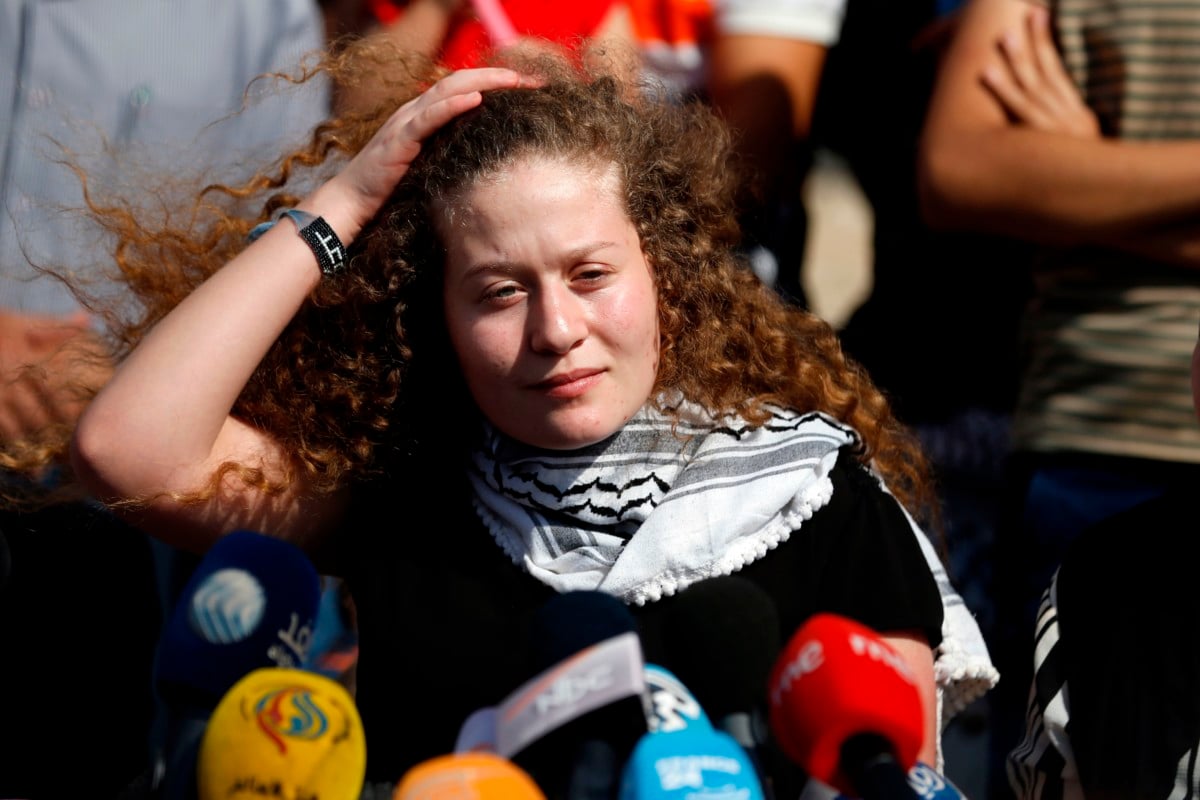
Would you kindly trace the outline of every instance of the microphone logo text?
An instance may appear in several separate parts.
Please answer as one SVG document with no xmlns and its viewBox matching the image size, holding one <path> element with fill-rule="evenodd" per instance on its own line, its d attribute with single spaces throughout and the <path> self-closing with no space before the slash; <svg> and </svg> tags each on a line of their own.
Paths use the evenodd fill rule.
<svg viewBox="0 0 1200 800">
<path fill-rule="evenodd" d="M 292 613 L 288 628 L 277 631 L 279 642 L 273 644 L 268 648 L 267 656 L 276 666 L 284 668 L 300 668 L 307 658 L 308 651 L 312 640 L 312 628 L 311 621 L 302 624 L 298 614 Z"/>
<path fill-rule="evenodd" d="M 782 702 L 782 695 L 790 691 L 792 683 L 800 679 L 805 675 L 815 672 L 824 662 L 824 651 L 821 643 L 815 640 L 807 642 L 781 672 L 779 679 L 772 691 L 772 701 L 777 705 Z"/>
<path fill-rule="evenodd" d="M 732 758 L 712 755 L 697 755 L 693 756 L 674 756 L 660 759 L 655 762 L 655 768 L 663 791 L 673 791 L 683 788 L 701 789 L 705 787 L 704 772 L 714 772 L 732 776 L 741 775 L 741 766 L 737 760 Z"/>
<path fill-rule="evenodd" d="M 601 691 L 612 685 L 613 681 L 612 669 L 609 665 L 603 664 L 587 672 L 566 675 L 552 683 L 546 691 L 536 697 L 534 706 L 538 714 L 543 714 L 552 710 L 572 706 L 589 693 Z"/>
<path fill-rule="evenodd" d="M 874 661 L 881 662 L 890 667 L 908 683 L 915 683 L 914 677 L 908 665 L 890 648 L 878 641 L 852 632 L 849 636 L 849 643 L 852 650 L 857 656 L 865 656 Z"/>
</svg>

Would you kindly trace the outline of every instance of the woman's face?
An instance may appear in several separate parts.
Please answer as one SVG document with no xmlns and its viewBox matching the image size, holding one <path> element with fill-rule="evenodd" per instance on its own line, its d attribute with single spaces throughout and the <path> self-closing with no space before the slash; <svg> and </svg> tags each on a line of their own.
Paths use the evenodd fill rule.
<svg viewBox="0 0 1200 800">
<path fill-rule="evenodd" d="M 613 165 L 529 156 L 469 189 L 450 210 L 444 209 L 437 224 L 447 252 L 444 286 L 445 317 L 452 343 L 470 391 L 486 419 L 510 437 L 545 449 L 572 449 L 598 442 L 613 434 L 645 403 L 653 390 L 659 355 L 657 301 L 653 278 L 634 226 L 623 209 L 617 170 Z"/>
</svg>

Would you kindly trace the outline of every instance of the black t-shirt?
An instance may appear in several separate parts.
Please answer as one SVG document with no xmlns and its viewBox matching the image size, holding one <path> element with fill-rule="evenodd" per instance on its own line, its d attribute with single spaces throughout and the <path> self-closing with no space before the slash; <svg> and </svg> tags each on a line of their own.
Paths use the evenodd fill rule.
<svg viewBox="0 0 1200 800">
<path fill-rule="evenodd" d="M 405 491 L 403 517 L 398 513 L 396 487 L 361 494 L 355 505 L 358 521 L 347 532 L 346 577 L 356 605 L 360 638 L 357 697 L 366 732 L 369 778 L 394 782 L 419 761 L 451 752 L 461 724 L 472 711 L 495 704 L 533 675 L 523 673 L 526 625 L 554 591 L 511 563 L 475 515 L 464 476 L 452 503 L 441 502 L 422 517 L 434 520 L 426 531 L 414 524 L 410 504 L 447 496 L 446 485 L 438 491 L 414 478 Z M 782 643 L 813 613 L 824 611 L 842 614 L 881 631 L 919 629 L 935 647 L 941 640 L 942 606 L 937 587 L 910 526 L 897 502 L 847 453 L 832 471 L 833 499 L 775 549 L 737 573 L 759 585 L 776 603 Z M 652 606 L 632 609 L 636 616 L 647 615 Z"/>
</svg>

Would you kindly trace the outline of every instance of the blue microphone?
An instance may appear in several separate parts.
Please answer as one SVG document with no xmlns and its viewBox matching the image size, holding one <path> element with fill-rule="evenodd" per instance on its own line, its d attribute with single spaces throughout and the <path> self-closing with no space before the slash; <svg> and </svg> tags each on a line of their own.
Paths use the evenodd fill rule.
<svg viewBox="0 0 1200 800">
<path fill-rule="evenodd" d="M 678 731 L 650 733 L 643 737 L 634 748 L 621 775 L 619 800 L 702 800 L 707 797 L 717 800 L 763 800 L 763 791 L 755 769 L 744 748 L 729 735 L 709 727 L 693 726 Z"/>
<path fill-rule="evenodd" d="M 293 544 L 252 531 L 239 530 L 222 537 L 210 548 L 190 576 L 163 631 L 157 653 L 154 683 L 164 708 L 165 734 L 161 753 L 156 758 L 153 783 L 154 796 L 170 800 L 195 797 L 195 758 L 210 715 L 230 688 L 250 671 L 266 667 L 298 668 L 305 662 L 320 599 L 320 577 L 306 555 Z"/>
<path fill-rule="evenodd" d="M 780 621 L 774 603 L 763 589 L 744 577 L 729 575 L 705 579 L 644 611 L 640 620 L 648 654 L 673 669 L 706 711 L 714 728 L 729 735 L 745 749 L 770 800 L 775 790 L 768 778 L 770 771 L 769 731 L 766 720 L 767 678 L 781 648 Z"/>
<path fill-rule="evenodd" d="M 924 800 L 964 800 L 961 792 L 950 780 L 930 766 L 922 762 L 918 762 L 907 772 L 907 782 L 917 795 Z"/>
<path fill-rule="evenodd" d="M 906 773 L 906 783 L 921 800 L 964 800 L 964 795 L 950 780 L 929 765 L 919 761 Z M 801 796 L 800 800 L 853 800 L 837 792 L 833 789 L 816 781 L 810 781 Z"/>
</svg>

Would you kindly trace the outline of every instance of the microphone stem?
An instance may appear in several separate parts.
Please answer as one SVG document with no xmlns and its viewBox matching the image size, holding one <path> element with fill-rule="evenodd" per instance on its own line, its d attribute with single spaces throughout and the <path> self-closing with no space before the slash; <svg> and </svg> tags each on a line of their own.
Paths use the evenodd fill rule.
<svg viewBox="0 0 1200 800">
<path fill-rule="evenodd" d="M 621 761 L 612 745 L 602 740 L 590 739 L 581 743 L 574 761 L 566 792 L 566 800 L 614 800 L 617 795 Z"/>
<path fill-rule="evenodd" d="M 729 735 L 743 748 L 756 772 L 765 800 L 775 800 L 773 787 L 760 750 L 760 743 L 766 739 L 759 731 L 762 725 L 761 721 L 757 719 L 755 714 L 744 712 L 727 714 L 720 720 L 720 728 Z"/>
<path fill-rule="evenodd" d="M 906 772 L 896 760 L 892 747 L 883 737 L 869 733 L 852 736 L 843 743 L 841 750 L 841 767 L 863 800 L 917 800 L 917 795 L 908 783 Z"/>
</svg>

